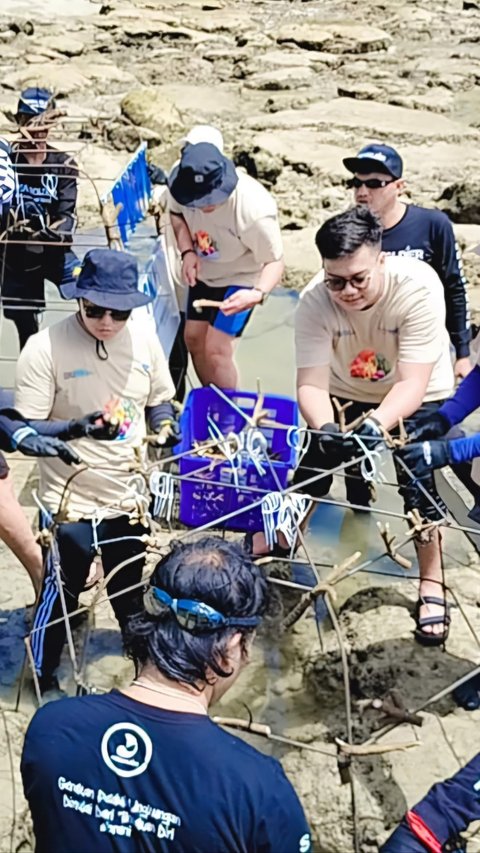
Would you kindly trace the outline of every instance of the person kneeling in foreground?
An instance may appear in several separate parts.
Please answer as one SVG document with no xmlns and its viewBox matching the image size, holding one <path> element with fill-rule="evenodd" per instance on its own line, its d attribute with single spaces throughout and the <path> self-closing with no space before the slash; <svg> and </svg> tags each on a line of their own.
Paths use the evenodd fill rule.
<svg viewBox="0 0 480 853">
<path fill-rule="evenodd" d="M 425 797 L 410 810 L 406 814 L 401 823 L 381 848 L 379 853 L 446 853 L 450 852 L 466 853 L 465 841 L 458 835 L 465 830 L 475 821 L 480 820 L 480 752 L 468 764 L 452 777 L 433 786 Z"/>
<path fill-rule="evenodd" d="M 255 631 L 266 608 L 267 584 L 260 571 L 238 546 L 215 537 L 207 537 L 194 543 L 178 546 L 158 563 L 143 597 L 143 610 L 131 618 L 124 636 L 125 651 L 135 664 L 135 680 L 124 690 L 51 702 L 37 711 L 27 731 L 21 767 L 25 793 L 32 813 L 37 853 L 54 850 L 58 853 L 129 853 L 133 850 L 184 853 L 288 853 L 311 850 L 309 829 L 300 804 L 279 763 L 218 727 L 208 716 L 208 709 L 228 691 L 248 662 Z"/>
</svg>

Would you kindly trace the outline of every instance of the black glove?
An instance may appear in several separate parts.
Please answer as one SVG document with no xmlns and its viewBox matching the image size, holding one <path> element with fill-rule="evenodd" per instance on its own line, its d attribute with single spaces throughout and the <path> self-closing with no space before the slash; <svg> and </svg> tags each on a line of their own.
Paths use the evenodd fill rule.
<svg viewBox="0 0 480 853">
<path fill-rule="evenodd" d="M 435 439 L 443 437 L 451 429 L 451 425 L 447 418 L 438 411 L 433 413 L 423 415 L 416 419 L 413 431 L 409 437 L 414 441 L 423 441 L 427 439 Z"/>
<path fill-rule="evenodd" d="M 445 466 L 451 464 L 450 448 L 450 444 L 448 440 L 426 441 L 410 444 L 396 450 L 394 455 L 406 464 L 416 479 L 421 479 L 425 477 L 434 470 Z"/>
<path fill-rule="evenodd" d="M 384 441 L 383 432 L 380 424 L 374 417 L 369 417 L 358 427 L 346 434 L 344 441 L 345 447 L 348 451 L 351 459 L 365 454 L 360 443 L 356 440 L 355 436 L 359 437 L 367 450 L 371 451 Z"/>
<path fill-rule="evenodd" d="M 350 457 L 349 453 L 345 450 L 344 435 L 340 431 L 338 424 L 334 423 L 325 423 L 316 437 L 319 450 L 321 454 L 326 456 L 333 465 L 330 467 L 335 467 L 348 460 Z"/>
<path fill-rule="evenodd" d="M 118 434 L 120 426 L 117 422 L 113 423 L 105 419 L 101 411 L 97 411 L 79 419 L 75 419 L 71 420 L 66 431 L 60 434 L 62 439 L 69 440 L 85 437 L 89 437 L 98 440 L 112 440 L 116 438 Z"/>
<path fill-rule="evenodd" d="M 17 444 L 17 449 L 24 454 L 30 456 L 53 457 L 58 456 L 65 464 L 80 464 L 81 460 L 77 453 L 65 443 L 59 439 L 30 433 Z"/>
</svg>

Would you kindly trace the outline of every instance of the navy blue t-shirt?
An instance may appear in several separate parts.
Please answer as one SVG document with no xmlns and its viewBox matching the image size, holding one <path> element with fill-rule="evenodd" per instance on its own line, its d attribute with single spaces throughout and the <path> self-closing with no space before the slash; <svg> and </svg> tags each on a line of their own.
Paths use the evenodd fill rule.
<svg viewBox="0 0 480 853">
<path fill-rule="evenodd" d="M 383 231 L 382 248 L 387 254 L 412 257 L 422 260 L 432 266 L 437 273 L 444 287 L 446 308 L 446 325 L 458 359 L 469 355 L 470 327 L 470 319 L 466 289 L 467 285 L 459 249 L 450 220 L 443 212 L 407 204 L 404 216 L 396 225 Z"/>
<path fill-rule="evenodd" d="M 311 848 L 309 829 L 301 805 L 279 762 L 264 755 L 214 724 L 207 716 L 162 710 L 139 702 L 114 691 L 108 694 L 65 699 L 49 703 L 36 712 L 27 731 L 21 765 L 25 794 L 32 812 L 37 853 L 208 853 L 308 853 Z"/>
</svg>

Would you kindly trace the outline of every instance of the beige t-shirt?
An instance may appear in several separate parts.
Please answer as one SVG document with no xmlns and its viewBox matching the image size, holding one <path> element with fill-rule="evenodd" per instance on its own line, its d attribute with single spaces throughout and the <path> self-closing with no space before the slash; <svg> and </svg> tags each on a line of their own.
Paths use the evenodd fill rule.
<svg viewBox="0 0 480 853">
<path fill-rule="evenodd" d="M 199 280 L 212 287 L 225 287 L 233 285 L 251 287 L 257 284 L 262 269 L 265 264 L 283 258 L 283 249 L 280 229 L 277 216 L 277 205 L 270 193 L 255 179 L 238 169 L 238 182 L 234 191 L 228 199 L 211 213 L 203 213 L 200 209 L 179 205 L 169 193 L 169 211 L 182 214 L 188 226 L 197 255 L 201 260 Z"/>
<path fill-rule="evenodd" d="M 295 320 L 296 361 L 298 369 L 330 364 L 330 393 L 355 401 L 379 404 L 397 380 L 396 371 L 397 363 L 434 363 L 424 401 L 442 400 L 452 393 L 454 382 L 448 335 L 445 326 L 445 307 L 443 287 L 435 271 L 424 262 L 408 258 L 388 256 L 385 260 L 385 288 L 382 297 L 371 307 L 362 311 L 347 311 L 335 304 L 323 282 L 323 270 L 310 282 L 302 293 Z"/>
<path fill-rule="evenodd" d="M 92 516 L 96 510 L 112 505 L 111 516 L 120 515 L 119 502 L 127 493 L 121 484 L 133 479 L 131 469 L 136 460 L 135 448 L 141 448 L 146 431 L 144 408 L 173 398 L 174 387 L 162 348 L 150 324 L 131 319 L 113 339 L 105 343 L 109 359 L 103 360 L 96 354 L 96 341 L 81 326 L 75 314 L 32 336 L 21 353 L 17 364 L 15 406 L 25 417 L 33 419 L 71 419 L 104 409 L 118 399 L 117 408 L 124 423 L 121 434 L 115 441 L 101 441 L 85 438 L 70 442 L 90 468 L 74 478 L 69 487 L 71 493 L 66 506 L 70 520 Z M 40 496 L 45 505 L 54 512 L 58 511 L 66 481 L 77 469 L 54 458 L 39 458 L 40 480 Z M 114 478 L 111 482 L 102 473 Z"/>
</svg>

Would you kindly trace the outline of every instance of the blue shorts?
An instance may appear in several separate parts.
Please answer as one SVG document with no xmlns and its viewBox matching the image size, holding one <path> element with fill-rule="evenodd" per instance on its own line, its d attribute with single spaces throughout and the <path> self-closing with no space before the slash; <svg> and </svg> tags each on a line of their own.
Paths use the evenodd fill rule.
<svg viewBox="0 0 480 853">
<path fill-rule="evenodd" d="M 223 288 L 211 287 L 200 281 L 195 286 L 189 288 L 186 316 L 187 320 L 208 322 L 213 327 L 233 337 L 240 337 L 244 330 L 252 313 L 253 309 L 246 310 L 233 315 L 227 316 L 217 308 L 203 308 L 199 313 L 193 306 L 193 301 L 201 299 L 209 299 L 220 303 L 235 292 L 246 288 L 238 286 L 231 286 Z"/>
</svg>

